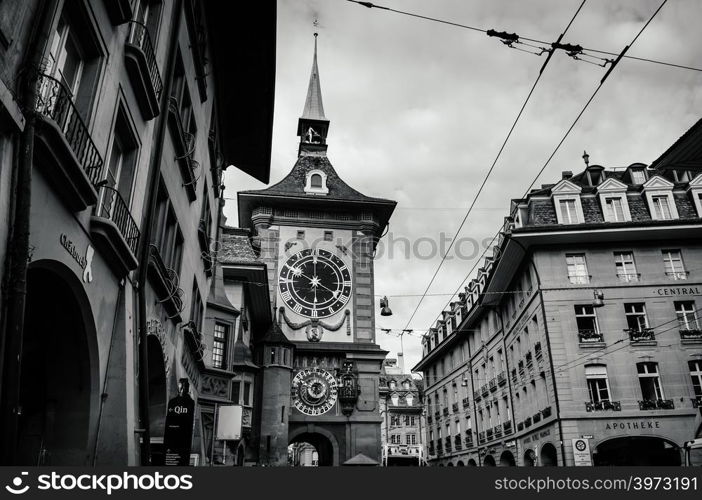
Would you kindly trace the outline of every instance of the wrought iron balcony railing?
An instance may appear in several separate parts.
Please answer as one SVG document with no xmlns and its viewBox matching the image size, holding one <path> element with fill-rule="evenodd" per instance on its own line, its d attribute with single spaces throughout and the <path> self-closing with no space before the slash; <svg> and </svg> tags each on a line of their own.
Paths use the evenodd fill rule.
<svg viewBox="0 0 702 500">
<path fill-rule="evenodd" d="M 470 400 L 467 396 L 465 399 L 464 397 L 462 401 L 462 405 L 464 408 L 468 408 L 470 405 Z"/>
<path fill-rule="evenodd" d="M 672 271 L 664 273 L 668 276 L 668 277 L 674 280 L 687 280 L 689 275 L 689 271 Z"/>
<path fill-rule="evenodd" d="M 489 384 L 484 384 L 481 388 L 481 392 L 482 396 L 487 396 L 489 393 Z"/>
<path fill-rule="evenodd" d="M 594 402 L 585 402 L 586 412 L 601 411 L 605 411 L 609 410 L 616 411 L 621 411 L 621 404 L 619 401 L 602 400 Z"/>
<path fill-rule="evenodd" d="M 536 412 L 532 417 L 533 422 L 534 424 L 538 423 L 541 419 L 542 418 L 541 413 L 542 412 Z"/>
<path fill-rule="evenodd" d="M 503 422 L 502 426 L 503 432 L 506 435 L 512 433 L 513 429 L 512 426 L 512 422 L 508 420 L 508 421 Z"/>
<path fill-rule="evenodd" d="M 503 430 L 501 425 L 502 424 L 498 425 L 494 428 L 494 436 L 495 438 L 499 438 L 503 436 L 502 435 Z"/>
<path fill-rule="evenodd" d="M 101 186 L 99 194 L 99 202 L 95 209 L 95 214 L 100 217 L 111 220 L 116 226 L 124 239 L 133 255 L 137 255 L 137 250 L 140 233 L 137 224 L 134 220 L 125 201 L 117 190 L 108 186 Z"/>
<path fill-rule="evenodd" d="M 505 372 L 500 372 L 497 377 L 497 383 L 500 387 L 501 386 L 507 383 L 507 378 Z"/>
<path fill-rule="evenodd" d="M 479 391 L 474 391 L 474 400 L 476 401 L 480 401 L 482 397 L 481 392 Z"/>
<path fill-rule="evenodd" d="M 702 329 L 680 329 L 680 338 L 683 340 L 702 340 Z"/>
<path fill-rule="evenodd" d="M 654 332 L 652 328 L 646 328 L 638 329 L 631 328 L 623 330 L 628 334 L 631 342 L 650 341 L 655 341 L 655 336 Z"/>
<path fill-rule="evenodd" d="M 530 416 L 523 421 L 524 423 L 525 428 L 527 428 L 531 426 L 532 424 L 532 420 Z"/>
<path fill-rule="evenodd" d="M 534 346 L 534 351 L 537 361 L 541 361 L 543 354 L 542 349 L 541 342 L 536 342 Z"/>
<path fill-rule="evenodd" d="M 604 342 L 603 334 L 597 330 L 591 329 L 582 329 L 578 331 L 579 342 L 583 343 L 596 342 Z"/>
<path fill-rule="evenodd" d="M 551 406 L 548 406 L 541 411 L 543 418 L 547 418 L 551 416 L 552 412 L 552 410 Z"/>
<path fill-rule="evenodd" d="M 496 391 L 497 389 L 497 382 L 496 378 L 494 378 L 489 381 L 489 390 L 492 391 Z"/>
<path fill-rule="evenodd" d="M 620 282 L 636 282 L 640 281 L 641 274 L 639 273 L 617 273 L 617 278 L 618 278 Z"/>
<path fill-rule="evenodd" d="M 163 89 L 163 85 L 159 69 L 157 63 L 155 53 L 148 28 L 143 24 L 137 21 L 130 21 L 127 42 L 128 43 L 137 47 L 143 52 L 147 63 L 149 76 L 157 98 L 160 96 Z"/>
<path fill-rule="evenodd" d="M 663 409 L 667 410 L 670 409 L 674 409 L 674 403 L 672 399 L 666 399 L 668 400 L 660 399 L 655 400 L 643 400 L 639 401 L 639 406 L 640 410 L 650 410 Z"/>
<path fill-rule="evenodd" d="M 93 185 L 98 183 L 101 179 L 104 162 L 90 135 L 89 130 L 79 113 L 74 103 L 72 94 L 59 80 L 47 75 L 40 75 L 39 80 L 39 89 L 35 108 L 38 113 L 54 121 L 62 133 L 71 150 L 88 178 Z"/>
<path fill-rule="evenodd" d="M 458 412 L 459 407 L 458 403 L 453 403 L 452 406 L 452 410 L 454 413 Z"/>
<path fill-rule="evenodd" d="M 449 409 L 447 408 L 443 408 L 442 412 L 444 416 L 448 416 L 449 414 Z"/>
</svg>

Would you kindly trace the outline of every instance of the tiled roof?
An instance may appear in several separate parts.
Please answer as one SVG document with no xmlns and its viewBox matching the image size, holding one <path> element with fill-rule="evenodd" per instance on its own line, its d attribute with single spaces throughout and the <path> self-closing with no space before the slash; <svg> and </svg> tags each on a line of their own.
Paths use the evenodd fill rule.
<svg viewBox="0 0 702 500">
<path fill-rule="evenodd" d="M 651 164 L 651 168 L 661 169 L 676 168 L 694 169 L 698 170 L 702 169 L 702 118 L 691 127 L 657 159 Z"/>
<path fill-rule="evenodd" d="M 325 154 L 303 154 L 298 159 L 290 173 L 279 182 L 267 188 L 260 190 L 242 191 L 242 194 L 259 194 L 263 195 L 298 196 L 321 198 L 331 201 L 361 201 L 395 203 L 387 199 L 369 197 L 352 188 L 341 179 Z M 305 194 L 306 177 L 309 170 L 319 170 L 327 174 L 327 186 L 329 193 L 323 196 Z"/>
<path fill-rule="evenodd" d="M 225 264 L 260 263 L 252 247 L 250 242 L 248 230 L 236 228 L 225 228 L 220 239 L 221 246 L 218 255 L 218 259 L 220 263 Z"/>
</svg>

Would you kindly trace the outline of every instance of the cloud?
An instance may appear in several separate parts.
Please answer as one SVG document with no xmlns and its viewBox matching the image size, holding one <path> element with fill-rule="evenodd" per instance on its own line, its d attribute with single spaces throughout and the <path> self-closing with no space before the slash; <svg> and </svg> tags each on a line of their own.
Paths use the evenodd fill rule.
<svg viewBox="0 0 702 500">
<path fill-rule="evenodd" d="M 413 239 L 445 233 L 454 234 L 545 59 L 512 49 L 483 33 L 452 27 L 341 1 L 284 0 L 278 4 L 277 78 L 271 179 L 276 182 L 291 170 L 297 154 L 296 120 L 302 111 L 312 58 L 313 30 L 318 30 L 320 76 L 326 114 L 331 121 L 328 156 L 347 183 L 368 195 L 391 198 L 400 202 L 390 224 L 393 234 Z M 650 163 L 700 117 L 702 73 L 626 59 L 617 67 L 537 184 L 555 182 L 563 170 L 582 170 L 582 152 L 586 148 L 593 163 L 621 167 L 637 161 Z M 507 213 L 510 199 L 521 196 L 601 79 L 607 69 L 573 60 L 560 51 L 554 55 L 461 235 L 481 239 L 493 236 Z M 580 4 L 580 0 L 441 1 L 383 0 L 382 5 L 488 29 L 492 28 L 546 41 L 555 40 Z M 619 54 L 658 6 L 658 0 L 587 2 L 563 41 Z M 668 2 L 628 54 L 699 67 L 698 48 L 702 42 L 697 22 L 702 14 L 702 4 L 695 0 Z M 415 295 L 423 292 L 439 262 L 439 257 L 427 260 L 383 257 L 376 262 L 376 294 Z M 452 293 L 476 260 L 452 260 L 444 266 L 430 292 Z M 393 317 L 377 319 L 377 327 L 403 329 L 420 297 L 390 298 Z M 450 297 L 427 297 L 409 327 L 419 330 L 428 329 Z M 235 191 L 265 187 L 231 168 L 225 176 L 226 196 L 235 197 Z M 406 366 L 412 367 L 422 356 L 418 338 L 405 336 Z M 399 339 L 378 331 L 378 342 L 393 356 L 400 347 Z M 230 224 L 236 224 L 236 201 L 229 201 L 224 209 Z"/>
</svg>

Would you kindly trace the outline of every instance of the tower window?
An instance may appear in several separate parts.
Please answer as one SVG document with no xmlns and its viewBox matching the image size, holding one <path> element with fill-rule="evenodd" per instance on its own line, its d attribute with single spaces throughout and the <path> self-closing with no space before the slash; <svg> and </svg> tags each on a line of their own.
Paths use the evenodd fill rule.
<svg viewBox="0 0 702 500">
<path fill-rule="evenodd" d="M 327 186 L 327 174 L 321 170 L 312 170 L 306 173 L 306 182 L 304 190 L 306 194 L 321 195 L 325 195 L 329 193 L 329 190 Z"/>
<path fill-rule="evenodd" d="M 312 188 L 322 188 L 322 176 L 318 174 L 312 174 L 310 178 L 310 184 Z"/>
</svg>

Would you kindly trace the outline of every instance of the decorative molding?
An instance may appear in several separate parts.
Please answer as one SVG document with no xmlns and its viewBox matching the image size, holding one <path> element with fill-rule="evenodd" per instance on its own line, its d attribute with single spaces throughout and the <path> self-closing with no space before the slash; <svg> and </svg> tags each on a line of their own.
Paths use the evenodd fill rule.
<svg viewBox="0 0 702 500">
<path fill-rule="evenodd" d="M 328 331 L 338 331 L 346 322 L 347 328 L 347 334 L 350 335 L 350 310 L 346 309 L 344 315 L 338 323 L 334 324 L 329 324 L 318 319 L 311 319 L 299 323 L 293 322 L 287 317 L 285 307 L 281 306 L 279 309 L 279 325 L 282 318 L 290 329 L 297 330 L 306 329 L 308 338 L 312 342 L 316 342 L 320 340 L 323 332 L 319 332 L 317 335 L 319 338 L 314 339 L 310 338 L 312 329 L 322 328 Z"/>
</svg>

